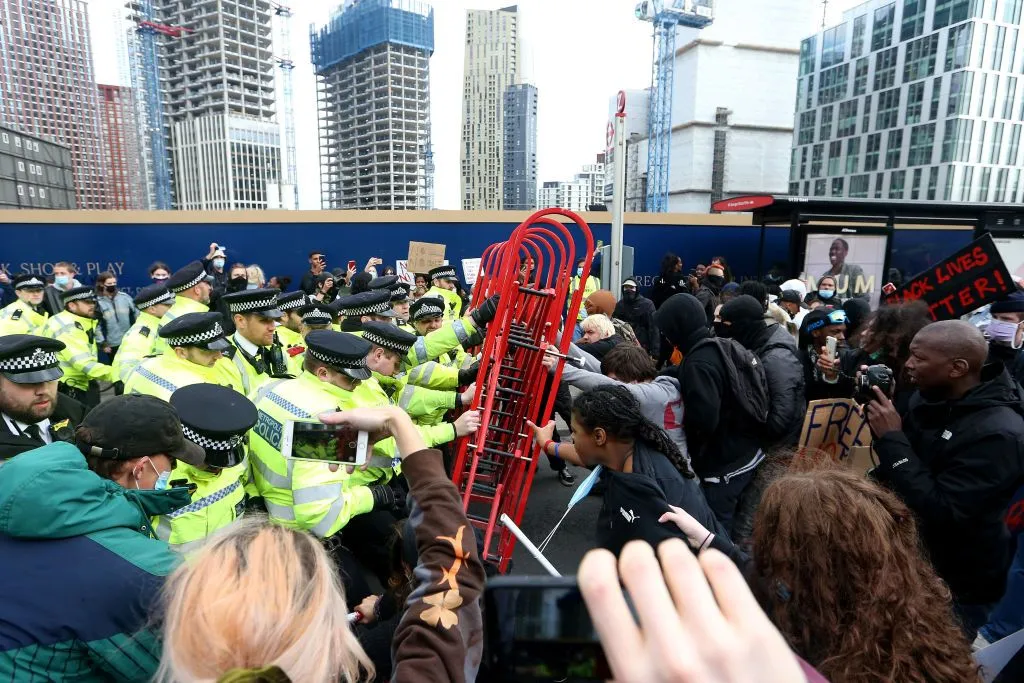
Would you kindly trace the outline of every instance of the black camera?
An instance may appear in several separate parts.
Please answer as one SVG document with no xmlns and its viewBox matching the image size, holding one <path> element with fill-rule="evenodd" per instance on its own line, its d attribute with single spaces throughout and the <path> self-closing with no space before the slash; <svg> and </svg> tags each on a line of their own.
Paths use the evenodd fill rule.
<svg viewBox="0 0 1024 683">
<path fill-rule="evenodd" d="M 872 388 L 878 386 L 886 396 L 891 398 L 894 387 L 894 378 L 892 370 L 884 364 L 870 365 L 860 372 L 856 381 L 854 399 L 862 406 L 877 398 Z"/>
</svg>

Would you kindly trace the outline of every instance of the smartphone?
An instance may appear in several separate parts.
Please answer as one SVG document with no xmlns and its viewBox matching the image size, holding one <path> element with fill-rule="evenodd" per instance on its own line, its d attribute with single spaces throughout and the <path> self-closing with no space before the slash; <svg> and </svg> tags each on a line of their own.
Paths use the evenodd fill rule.
<svg viewBox="0 0 1024 683">
<path fill-rule="evenodd" d="M 350 270 L 355 270 L 356 268 L 356 261 L 354 260 L 349 260 L 347 266 L 349 271 Z"/>
<path fill-rule="evenodd" d="M 287 421 L 284 426 L 281 441 L 281 453 L 287 458 L 310 461 L 350 465 L 362 465 L 366 463 L 368 451 L 368 433 L 364 431 L 357 431 L 350 428 L 324 424 L 317 421 Z"/>
<path fill-rule="evenodd" d="M 882 293 L 887 296 L 888 296 L 896 292 L 897 287 L 893 283 L 889 282 L 882 286 Z"/>
<path fill-rule="evenodd" d="M 603 650 L 574 577 L 524 576 L 500 576 L 488 580 L 485 592 L 485 657 L 487 680 L 500 682 L 551 681 L 604 681 L 613 678 Z"/>
<path fill-rule="evenodd" d="M 830 359 L 834 360 L 836 356 L 837 344 L 837 338 L 832 336 L 826 336 L 826 348 Z"/>
</svg>

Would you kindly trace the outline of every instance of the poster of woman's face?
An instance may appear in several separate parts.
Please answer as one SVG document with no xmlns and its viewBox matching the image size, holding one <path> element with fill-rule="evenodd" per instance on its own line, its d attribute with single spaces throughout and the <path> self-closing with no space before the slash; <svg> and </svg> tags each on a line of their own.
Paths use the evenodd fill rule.
<svg viewBox="0 0 1024 683">
<path fill-rule="evenodd" d="M 873 308 L 877 307 L 884 280 L 884 268 L 887 246 L 887 237 L 883 235 L 866 235 L 808 234 L 806 244 L 804 269 L 811 291 L 819 289 L 819 281 L 830 276 L 834 282 L 836 303 L 851 298 L 860 298 L 869 302 Z"/>
</svg>

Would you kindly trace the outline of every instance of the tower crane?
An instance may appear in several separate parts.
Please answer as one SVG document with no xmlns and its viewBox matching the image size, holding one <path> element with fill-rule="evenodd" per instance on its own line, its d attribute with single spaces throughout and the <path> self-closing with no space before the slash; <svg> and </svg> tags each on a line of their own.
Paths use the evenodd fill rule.
<svg viewBox="0 0 1024 683">
<path fill-rule="evenodd" d="M 282 111 L 284 134 L 281 187 L 281 200 L 284 205 L 284 192 L 288 187 L 293 195 L 291 208 L 298 209 L 297 166 L 296 135 L 293 102 L 293 93 L 292 72 L 295 65 L 290 56 L 290 21 L 293 13 L 289 7 L 272 0 L 271 5 L 274 12 L 275 31 L 274 31 L 275 55 L 274 59 L 281 71 L 282 98 L 283 102 Z"/>
<path fill-rule="evenodd" d="M 635 12 L 636 18 L 653 23 L 653 57 L 652 80 L 649 107 L 649 131 L 645 207 L 647 212 L 666 212 L 668 208 L 669 182 L 676 33 L 679 26 L 701 29 L 713 22 L 713 0 L 644 0 L 636 5 Z"/>
</svg>

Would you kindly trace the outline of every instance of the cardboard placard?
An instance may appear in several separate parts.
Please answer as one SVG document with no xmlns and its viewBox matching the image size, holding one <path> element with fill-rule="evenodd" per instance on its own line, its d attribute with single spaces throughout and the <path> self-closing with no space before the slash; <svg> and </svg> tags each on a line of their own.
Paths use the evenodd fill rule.
<svg viewBox="0 0 1024 683">
<path fill-rule="evenodd" d="M 886 298 L 887 303 L 894 304 L 917 300 L 925 301 L 934 320 L 955 319 L 987 304 L 1002 298 L 1015 289 L 1015 285 L 990 234 L 986 234 L 939 263 L 916 276 Z"/>
<path fill-rule="evenodd" d="M 446 245 L 411 241 L 409 243 L 409 255 L 407 265 L 408 270 L 413 273 L 425 273 L 434 268 L 444 265 Z"/>
<path fill-rule="evenodd" d="M 464 283 L 470 286 L 474 285 L 478 277 L 481 260 L 480 258 L 474 258 L 470 259 L 462 259 L 462 266 L 464 277 Z"/>
<path fill-rule="evenodd" d="M 399 281 L 412 285 L 415 284 L 415 274 L 408 269 L 408 260 L 396 260 L 396 274 L 399 278 Z"/>
<path fill-rule="evenodd" d="M 834 460 L 860 472 L 865 472 L 874 465 L 871 453 L 871 435 L 866 418 L 857 411 L 855 402 L 851 399 L 824 399 L 809 402 L 799 442 L 800 449 L 819 449 L 829 454 Z"/>
</svg>

